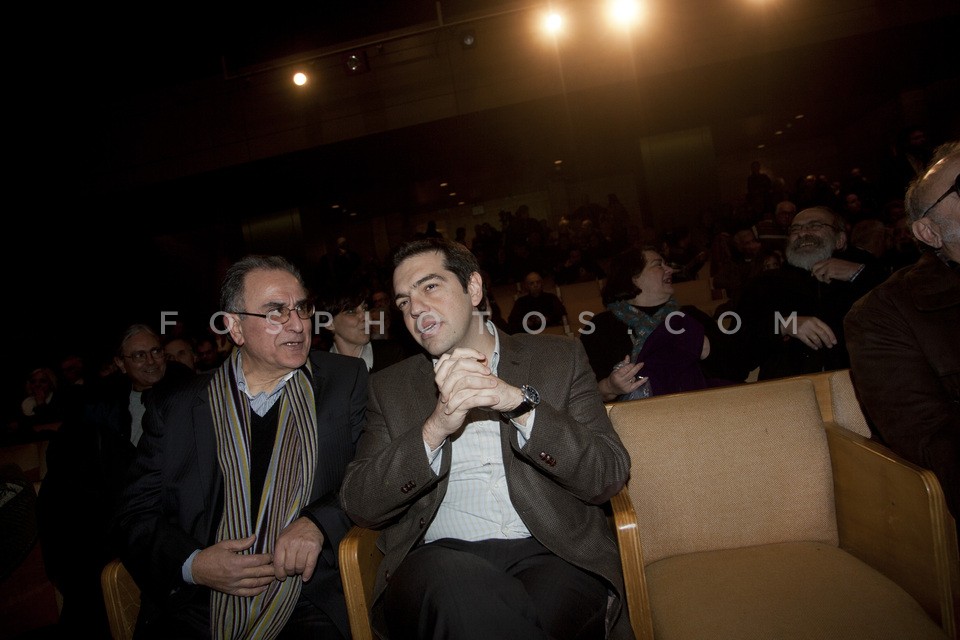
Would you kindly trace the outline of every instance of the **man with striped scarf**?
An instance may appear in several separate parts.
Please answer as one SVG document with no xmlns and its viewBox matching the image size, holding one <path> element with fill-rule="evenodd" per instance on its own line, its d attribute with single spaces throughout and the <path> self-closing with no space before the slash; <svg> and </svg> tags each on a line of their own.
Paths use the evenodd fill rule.
<svg viewBox="0 0 960 640">
<path fill-rule="evenodd" d="M 339 505 L 337 492 L 363 423 L 368 374 L 360 359 L 310 350 L 314 306 L 297 269 L 281 256 L 248 256 L 229 268 L 221 292 L 221 309 L 236 349 L 221 367 L 155 397 L 146 410 L 143 436 L 121 502 L 117 523 L 123 546 L 121 558 L 143 591 L 136 633 L 138 638 L 346 638 L 350 634 L 336 559 L 337 546 L 351 524 Z"/>
</svg>

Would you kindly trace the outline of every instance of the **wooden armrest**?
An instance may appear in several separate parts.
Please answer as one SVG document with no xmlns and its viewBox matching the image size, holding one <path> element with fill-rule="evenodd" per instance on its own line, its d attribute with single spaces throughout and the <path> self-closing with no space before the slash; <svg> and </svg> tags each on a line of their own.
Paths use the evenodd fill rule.
<svg viewBox="0 0 960 640">
<path fill-rule="evenodd" d="M 879 443 L 828 422 L 826 427 L 834 478 L 838 530 L 841 547 L 892 579 L 914 597 L 934 620 L 940 624 L 952 639 L 956 637 L 957 613 L 960 608 L 960 586 L 956 524 L 947 509 L 940 484 L 932 472 L 912 464 Z"/>
<path fill-rule="evenodd" d="M 101 570 L 101 583 L 108 620 L 112 638 L 116 640 L 127 640 L 133 637 L 140 606 L 140 589 L 119 559 L 113 559 Z"/>
<path fill-rule="evenodd" d="M 375 544 L 380 535 L 379 531 L 353 526 L 341 542 L 338 551 L 340 570 L 348 613 L 350 627 L 353 640 L 374 640 L 370 620 L 370 610 L 373 603 L 372 597 L 378 569 L 384 555 Z"/>
<path fill-rule="evenodd" d="M 637 640 L 654 640 L 652 618 L 645 577 L 643 556 L 636 515 L 627 487 L 615 495 L 610 501 L 621 560 L 625 586 L 625 602 L 630 618 L 631 627 Z"/>
</svg>

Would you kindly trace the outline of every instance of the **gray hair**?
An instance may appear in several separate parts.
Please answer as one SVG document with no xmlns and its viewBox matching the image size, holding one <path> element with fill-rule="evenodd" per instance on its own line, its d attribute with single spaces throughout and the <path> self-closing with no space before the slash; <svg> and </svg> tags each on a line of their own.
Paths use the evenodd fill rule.
<svg viewBox="0 0 960 640">
<path fill-rule="evenodd" d="M 141 333 L 146 333 L 156 337 L 158 342 L 160 342 L 159 336 L 155 330 L 147 324 L 137 323 L 138 324 L 133 324 L 126 328 L 121 337 L 117 346 L 116 353 L 117 355 L 122 357 L 124 355 L 123 350 L 127 342 L 135 336 Z"/>
<path fill-rule="evenodd" d="M 248 255 L 232 265 L 228 269 L 221 287 L 220 301 L 221 311 L 234 312 L 241 310 L 243 304 L 244 282 L 246 275 L 255 270 L 279 270 L 288 272 L 296 278 L 303 289 L 307 289 L 299 269 L 282 256 Z"/>
<path fill-rule="evenodd" d="M 932 204 L 938 194 L 930 194 L 928 190 L 923 188 L 926 183 L 926 178 L 931 169 L 940 162 L 946 160 L 955 160 L 960 161 L 960 141 L 951 141 L 937 147 L 930 162 L 921 174 L 916 177 L 909 185 L 904 200 L 905 208 L 911 222 L 919 220 Z"/>
</svg>

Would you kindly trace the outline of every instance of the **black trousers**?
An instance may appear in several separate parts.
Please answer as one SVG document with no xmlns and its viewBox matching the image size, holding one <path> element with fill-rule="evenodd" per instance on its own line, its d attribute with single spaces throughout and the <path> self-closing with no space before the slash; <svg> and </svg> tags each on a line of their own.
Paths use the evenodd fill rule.
<svg viewBox="0 0 960 640">
<path fill-rule="evenodd" d="M 199 590 L 194 600 L 201 606 L 186 607 L 179 613 L 184 614 L 189 610 L 190 615 L 152 617 L 147 620 L 140 619 L 135 630 L 134 640 L 206 640 L 211 638 L 209 612 L 209 589 Z M 279 635 L 277 640 L 344 640 L 344 636 L 338 627 L 323 610 L 316 606 L 302 593 L 290 618 Z"/>
<path fill-rule="evenodd" d="M 512 540 L 489 540 L 473 542 L 453 539 L 443 539 L 414 548 L 391 577 L 384 595 L 384 612 L 391 639 L 497 640 L 568 639 L 602 639 L 605 634 L 605 618 L 608 590 L 601 579 L 566 562 L 550 552 L 534 538 Z"/>
</svg>

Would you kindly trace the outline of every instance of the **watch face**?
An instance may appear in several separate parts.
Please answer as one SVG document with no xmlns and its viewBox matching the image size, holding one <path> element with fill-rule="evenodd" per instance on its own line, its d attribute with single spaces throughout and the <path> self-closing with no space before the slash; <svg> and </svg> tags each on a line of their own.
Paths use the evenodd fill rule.
<svg viewBox="0 0 960 640">
<path fill-rule="evenodd" d="M 535 406 L 539 404 L 540 400 L 540 396 L 537 390 L 530 386 L 525 385 L 522 390 L 523 390 L 524 399 L 531 404 Z"/>
</svg>

